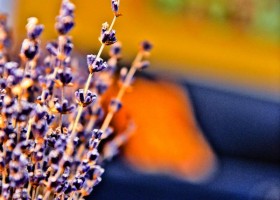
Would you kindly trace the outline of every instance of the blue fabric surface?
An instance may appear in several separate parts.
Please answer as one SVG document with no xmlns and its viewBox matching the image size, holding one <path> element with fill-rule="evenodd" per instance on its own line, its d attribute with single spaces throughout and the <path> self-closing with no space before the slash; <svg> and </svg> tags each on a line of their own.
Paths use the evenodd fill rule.
<svg viewBox="0 0 280 200">
<path fill-rule="evenodd" d="M 219 159 L 219 166 L 217 171 L 209 182 L 201 184 L 193 184 L 180 180 L 174 178 L 161 175 L 144 174 L 133 170 L 122 161 L 118 160 L 107 165 L 105 174 L 101 183 L 94 191 L 92 195 L 87 199 L 104 200 L 111 199 L 132 200 L 138 199 L 143 200 L 280 200 L 280 105 L 277 103 L 248 96 L 191 83 L 184 83 L 183 85 L 188 92 L 193 105 L 195 113 L 198 123 L 206 137 L 218 155 Z"/>
<path fill-rule="evenodd" d="M 280 171 L 279 167 L 271 165 L 252 162 L 242 161 L 234 159 L 222 159 L 220 162 L 220 166 L 218 171 L 208 183 L 198 184 L 193 184 L 167 176 L 159 175 L 144 174 L 133 170 L 122 161 L 115 162 L 106 167 L 104 178 L 100 185 L 96 188 L 88 199 L 103 200 L 112 199 L 135 200 L 219 200 L 260 200 L 264 199 L 273 200 L 279 200 L 280 196 Z"/>
<path fill-rule="evenodd" d="M 198 121 L 199 125 L 217 153 L 223 156 L 230 156 L 238 158 L 266 161 L 277 163 L 280 163 L 280 104 L 274 102 L 251 97 L 236 93 L 219 90 L 212 88 L 189 83 L 184 85 L 187 88 L 194 107 L 195 114 Z"/>
</svg>

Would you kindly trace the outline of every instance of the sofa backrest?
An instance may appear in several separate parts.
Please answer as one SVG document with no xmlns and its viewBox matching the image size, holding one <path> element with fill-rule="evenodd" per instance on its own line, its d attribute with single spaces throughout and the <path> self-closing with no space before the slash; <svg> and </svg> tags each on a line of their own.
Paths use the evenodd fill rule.
<svg viewBox="0 0 280 200">
<path fill-rule="evenodd" d="M 228 91 L 205 86 L 195 83 L 183 83 L 188 92 L 194 107 L 194 110 L 198 123 L 206 137 L 216 152 L 221 156 L 228 156 L 272 162 L 280 164 L 280 103 L 267 100 L 260 99 L 235 92 L 230 92 Z"/>
</svg>

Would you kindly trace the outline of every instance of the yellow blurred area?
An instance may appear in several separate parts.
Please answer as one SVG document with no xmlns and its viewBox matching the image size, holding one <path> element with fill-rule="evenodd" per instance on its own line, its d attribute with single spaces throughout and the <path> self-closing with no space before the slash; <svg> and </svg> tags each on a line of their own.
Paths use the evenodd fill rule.
<svg viewBox="0 0 280 200">
<path fill-rule="evenodd" d="M 280 48 L 278 43 L 267 40 L 242 31 L 239 27 L 234 25 L 222 26 L 206 20 L 184 16 L 164 13 L 157 10 L 150 0 L 134 1 L 121 1 L 121 12 L 124 16 L 119 18 L 115 27 L 117 31 L 117 37 L 123 43 L 125 60 L 131 60 L 136 52 L 139 41 L 146 39 L 152 41 L 155 47 L 152 56 L 153 68 L 176 72 L 204 80 L 210 80 L 222 83 L 255 89 L 273 94 L 279 94 L 280 72 Z M 113 17 L 110 6 L 110 1 L 84 0 L 83 1 L 73 0 L 77 7 L 76 12 L 76 26 L 72 33 L 74 41 L 75 48 L 84 53 L 94 53 L 99 45 L 97 38 L 99 36 L 101 24 L 106 21 L 110 22 Z M 55 38 L 56 34 L 54 28 L 55 17 L 58 13 L 61 0 L 52 0 L 48 2 L 41 0 L 27 0 L 21 1 L 17 0 L 17 4 L 16 20 L 17 24 L 16 35 L 21 36 L 21 40 L 25 35 L 25 28 L 26 18 L 33 16 L 37 16 L 41 23 L 45 24 L 46 30 L 43 35 L 43 40 L 49 40 Z"/>
</svg>

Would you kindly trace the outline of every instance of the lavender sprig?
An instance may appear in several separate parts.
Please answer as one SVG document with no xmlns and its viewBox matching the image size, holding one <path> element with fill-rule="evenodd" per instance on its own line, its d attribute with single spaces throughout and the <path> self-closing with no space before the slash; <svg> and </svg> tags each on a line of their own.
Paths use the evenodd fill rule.
<svg viewBox="0 0 280 200">
<path fill-rule="evenodd" d="M 103 50 L 106 45 L 110 45 L 113 43 L 106 43 L 106 39 L 105 41 L 101 40 L 101 44 L 102 43 L 97 55 L 94 58 L 93 62 L 88 62 L 88 64 L 92 64 L 88 66 L 89 68 L 90 69 L 94 68 L 95 69 L 100 68 L 104 69 L 106 67 L 101 67 L 101 66 L 103 63 L 97 61 L 100 61 L 100 57 Z M 75 136 L 75 131 L 82 113 L 83 109 L 83 107 L 81 106 L 79 106 L 78 111 L 72 130 L 70 138 L 70 142 L 72 141 Z M 106 25 L 103 24 L 102 28 L 101 35 L 107 34 L 109 33 L 110 34 L 112 30 L 118 16 L 114 11 L 115 14 L 113 19 L 109 27 L 108 27 L 107 23 Z M 90 70 L 90 72 L 87 79 L 84 89 L 84 94 L 87 94 L 93 74 L 95 70 Z M 118 1 L 117 5 L 119 6 L 120 4 L 120 0 L 118 0 Z M 97 65 L 98 64 L 100 65 Z"/>
<path fill-rule="evenodd" d="M 101 181 L 104 170 L 100 165 L 103 159 L 113 156 L 117 150 L 128 138 L 130 134 L 126 133 L 116 137 L 106 145 L 104 151 L 99 151 L 98 146 L 102 140 L 113 135 L 114 129 L 109 125 L 113 115 L 121 109 L 122 105 L 121 99 L 132 80 L 135 71 L 146 68 L 149 63 L 143 59 L 151 48 L 150 43 L 146 42 L 142 43 L 140 50 L 129 71 L 121 74 L 123 78 L 123 84 L 116 98 L 112 99 L 106 116 L 102 104 L 102 98 L 98 98 L 112 85 L 117 62 L 121 56 L 121 45 L 117 40 L 113 27 L 118 16 L 120 16 L 119 9 L 120 0 L 112 0 L 112 10 L 115 15 L 111 24 L 103 23 L 101 30 L 101 34 L 99 38 L 101 45 L 97 55 L 87 55 L 89 74 L 84 89 L 80 89 L 79 84 L 71 82 L 78 79 L 72 73 L 71 53 L 73 46 L 71 38 L 68 34 L 74 25 L 74 12 L 75 6 L 68 0 L 63 0 L 61 6 L 60 13 L 56 20 L 55 27 L 59 35 L 57 40 L 47 44 L 46 50 L 50 53 L 44 60 L 44 65 L 38 65 L 40 42 L 39 37 L 43 30 L 43 25 L 38 24 L 37 18 L 29 18 L 26 26 L 27 36 L 22 45 L 21 52 L 22 66 L 15 62 L 7 62 L 6 58 L 0 57 L 1 76 L 0 83 L 0 169 L 1 176 L 0 191 L 0 199 L 32 199 L 45 200 L 50 198 L 55 199 L 81 199 L 91 193 L 93 187 Z M 2 39 L 6 37 L 1 31 L 6 31 L 4 21 L 0 18 L 0 36 L 5 36 L 0 39 L 0 53 L 6 50 Z M 100 56 L 105 47 L 110 45 L 110 59 L 106 62 Z M 77 109 L 69 97 L 66 87 L 75 91 Z M 89 88 L 94 74 L 93 88 Z M 60 91 L 55 91 L 56 86 Z"/>
<path fill-rule="evenodd" d="M 73 143 L 76 136 L 76 129 L 82 113 L 83 109 L 83 104 L 79 104 L 78 111 L 77 115 L 73 125 L 71 135 L 70 133 L 68 144 L 65 151 L 66 152 L 66 156 L 69 157 L 73 152 Z M 101 66 L 103 63 L 104 62 L 100 62 L 100 57 L 105 45 L 109 45 L 113 43 L 109 43 L 105 40 L 100 42 L 102 42 L 102 44 L 97 54 L 94 59 L 94 60 L 89 67 L 89 69 L 93 69 L 102 68 Z M 93 74 L 94 70 L 90 70 L 90 72 L 85 86 L 83 91 L 85 95 L 87 95 L 89 87 Z M 118 17 L 115 13 L 115 15 L 111 24 L 109 28 L 106 27 L 106 30 L 104 30 L 104 34 L 110 34 L 117 18 Z M 60 174 L 61 174 L 63 170 L 62 166 L 63 166 L 65 162 L 62 159 L 59 164 L 59 169 L 55 175 L 52 177 L 55 179 L 57 179 Z M 50 194 L 50 193 L 48 190 L 45 194 L 43 200 L 47 199 Z M 50 186 L 50 182 L 48 182 L 47 185 Z M 100 66 L 96 66 L 98 63 Z M 103 30 L 104 26 L 103 28 L 102 26 L 102 32 Z"/>
</svg>

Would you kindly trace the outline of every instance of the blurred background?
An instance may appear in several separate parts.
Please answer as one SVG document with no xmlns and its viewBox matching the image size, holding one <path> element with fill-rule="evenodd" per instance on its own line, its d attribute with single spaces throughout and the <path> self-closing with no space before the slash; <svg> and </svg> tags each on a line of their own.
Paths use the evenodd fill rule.
<svg viewBox="0 0 280 200">
<path fill-rule="evenodd" d="M 123 16 L 118 19 L 116 27 L 118 39 L 123 42 L 123 64 L 131 62 L 136 53 L 139 41 L 146 39 L 152 41 L 154 48 L 151 58 L 152 66 L 148 71 L 148 76 L 158 77 L 166 82 L 176 82 L 187 97 L 186 101 L 179 101 L 176 97 L 172 100 L 191 111 L 187 115 L 193 115 L 203 137 L 198 143 L 216 154 L 219 163 L 216 171 L 208 182 L 198 183 L 187 182 L 173 178 L 172 176 L 143 174 L 128 167 L 126 163 L 118 160 L 109 165 L 102 184 L 96 190 L 96 199 L 251 199 L 280 200 L 280 0 L 143 0 L 135 1 L 121 1 L 121 12 Z M 58 13 L 61 1 L 57 0 L 46 1 L 40 0 L 17 0 L 12 1 L 0 0 L 0 11 L 8 12 L 11 17 L 9 22 L 13 27 L 14 51 L 17 52 L 22 40 L 25 36 L 25 26 L 27 17 L 36 16 L 45 27 L 42 43 L 54 39 L 57 35 L 54 30 L 55 17 Z M 110 22 L 112 15 L 110 7 L 110 1 L 85 0 L 81 1 L 73 0 L 76 5 L 76 26 L 72 33 L 76 51 L 82 54 L 96 52 L 99 47 L 97 40 L 100 32 L 101 24 L 106 21 Z M 180 130 L 187 135 L 190 127 L 186 130 Z M 158 91 L 167 89 L 159 86 Z"/>
<path fill-rule="evenodd" d="M 280 57 L 279 45 L 280 41 L 280 0 L 170 0 L 143 0 L 139 1 L 122 1 L 122 16 L 116 26 L 119 40 L 123 42 L 125 58 L 130 61 L 137 51 L 136 47 L 139 41 L 146 39 L 153 41 L 155 48 L 152 58 L 154 65 L 152 69 L 170 71 L 195 79 L 206 80 L 221 85 L 227 84 L 273 95 L 279 97 L 279 83 L 280 71 L 279 67 Z M 77 49 L 86 52 L 96 50 L 99 45 L 96 41 L 100 30 L 100 24 L 106 21 L 110 22 L 111 18 L 110 1 L 100 1 L 85 0 L 81 3 L 76 0 L 76 27 L 73 32 L 73 38 Z M 54 28 L 54 20 L 61 1 L 53 0 L 49 5 L 42 0 L 33 1 L 27 0 L 25 1 L 15 1 L 16 11 L 15 23 L 17 36 L 21 36 L 17 42 L 18 44 L 24 36 L 26 19 L 31 16 L 38 16 L 41 23 L 45 24 L 47 30 L 43 36 L 45 41 L 57 37 Z M 2 0 L 5 4 L 9 1 Z"/>
</svg>

